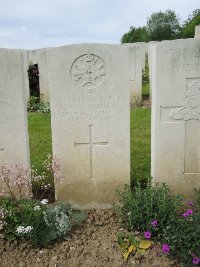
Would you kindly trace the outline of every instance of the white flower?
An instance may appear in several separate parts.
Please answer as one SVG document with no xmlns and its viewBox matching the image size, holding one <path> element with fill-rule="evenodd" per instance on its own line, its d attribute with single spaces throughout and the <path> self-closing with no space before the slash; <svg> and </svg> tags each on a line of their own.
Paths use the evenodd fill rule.
<svg viewBox="0 0 200 267">
<path fill-rule="evenodd" d="M 30 233 L 30 231 L 34 228 L 31 226 L 26 226 L 28 227 L 20 226 L 16 229 L 16 232 L 19 234 L 23 234 Z"/>
<path fill-rule="evenodd" d="M 25 233 L 30 233 L 33 228 L 32 226 L 27 226 L 25 229 Z"/>
<path fill-rule="evenodd" d="M 42 208 L 39 206 L 35 206 L 34 209 L 36 211 L 38 211 Z"/>
<path fill-rule="evenodd" d="M 24 227 L 23 226 L 19 226 L 16 230 L 16 231 L 18 234 L 23 233 L 24 233 Z"/>
<path fill-rule="evenodd" d="M 47 199 L 43 199 L 41 202 L 41 204 L 45 205 L 49 202 L 48 201 Z"/>
</svg>

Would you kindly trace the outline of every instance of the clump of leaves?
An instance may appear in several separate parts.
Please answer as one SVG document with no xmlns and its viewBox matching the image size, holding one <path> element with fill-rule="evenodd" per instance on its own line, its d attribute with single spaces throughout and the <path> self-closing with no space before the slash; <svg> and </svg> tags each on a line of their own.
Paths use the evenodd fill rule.
<svg viewBox="0 0 200 267">
<path fill-rule="evenodd" d="M 132 190 L 129 186 L 126 186 L 124 191 L 118 191 L 119 200 L 119 204 L 115 205 L 115 209 L 119 217 L 128 231 L 144 231 L 151 230 L 154 236 L 159 240 L 163 233 L 164 229 L 171 226 L 175 222 L 177 221 L 177 214 L 181 207 L 182 203 L 182 197 L 179 195 L 175 196 L 171 195 L 169 188 L 165 184 L 161 185 L 152 186 L 151 181 L 149 181 L 145 189 L 138 182 Z M 156 219 L 159 223 L 159 227 L 152 227 L 152 221 Z"/>
<path fill-rule="evenodd" d="M 128 234 L 122 233 L 118 233 L 118 243 L 122 251 L 123 256 L 126 261 L 131 253 L 132 254 L 134 255 L 138 253 L 140 254 L 144 254 L 146 252 L 144 251 L 148 249 L 153 245 L 153 241 L 147 240 L 142 239 L 138 237 L 135 237 L 133 233 L 126 233 Z"/>
<path fill-rule="evenodd" d="M 16 239 L 29 241 L 33 246 L 38 247 L 45 247 L 52 244 L 57 241 L 65 239 L 69 234 L 75 225 L 80 225 L 84 221 L 86 217 L 84 212 L 82 211 L 73 210 L 69 204 L 59 203 L 55 205 L 48 205 L 45 199 L 41 201 L 28 199 L 23 199 L 15 200 L 12 198 L 4 197 L 0 197 L 0 207 L 4 212 L 4 216 L 2 221 L 5 222 L 0 229 L 1 236 L 7 240 L 14 240 Z"/>
<path fill-rule="evenodd" d="M 28 104 L 27 111 L 30 112 L 47 113 L 51 112 L 50 111 L 50 104 L 48 102 L 46 103 L 41 102 L 39 97 L 33 96 L 32 95 L 29 99 Z"/>
</svg>

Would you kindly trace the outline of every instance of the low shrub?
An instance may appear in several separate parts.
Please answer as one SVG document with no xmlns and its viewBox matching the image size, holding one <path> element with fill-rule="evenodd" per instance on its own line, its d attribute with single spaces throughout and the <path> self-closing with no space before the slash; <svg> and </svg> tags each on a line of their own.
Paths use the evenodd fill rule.
<svg viewBox="0 0 200 267">
<path fill-rule="evenodd" d="M 154 240 L 161 243 L 163 253 L 178 260 L 181 267 L 188 267 L 200 264 L 200 223 L 199 225 L 200 217 L 199 201 L 200 199 L 200 191 L 197 191 L 197 198 L 196 202 L 188 201 L 186 206 L 181 195 L 171 195 L 169 188 L 165 184 L 152 186 L 150 181 L 146 188 L 142 189 L 141 185 L 137 184 L 132 190 L 129 186 L 126 186 L 124 191 L 118 193 L 119 199 L 119 203 L 115 205 L 115 209 L 121 221 L 128 231 L 133 233 L 139 231 L 144 238 L 148 240 Z"/>
<path fill-rule="evenodd" d="M 52 244 L 56 241 L 65 239 L 68 235 L 73 227 L 81 222 L 85 219 L 85 213 L 78 211 L 73 211 L 69 204 L 59 203 L 55 205 L 47 205 L 48 200 L 30 200 L 26 199 L 14 200 L 11 198 L 0 198 L 0 205 L 4 215 L 0 220 L 0 224 L 4 226 L 0 228 L 0 233 L 2 237 L 8 240 L 14 240 L 16 239 L 29 241 L 33 246 L 38 247 L 45 247 Z M 74 219 L 79 213 L 79 220 Z"/>
<path fill-rule="evenodd" d="M 13 240 L 17 239 L 30 241 L 34 247 L 44 247 L 53 243 L 56 241 L 66 238 L 70 231 L 76 224 L 80 224 L 85 218 L 85 213 L 78 211 L 74 211 L 69 204 L 60 203 L 47 205 L 48 201 L 47 199 L 39 200 L 33 199 L 32 188 L 32 183 L 37 192 L 37 187 L 41 190 L 43 190 L 43 195 L 48 192 L 51 196 L 53 189 L 54 191 L 53 185 L 44 183 L 46 182 L 50 174 L 54 178 L 54 182 L 61 183 L 63 178 L 61 173 L 62 165 L 56 157 L 49 155 L 47 159 L 44 163 L 46 169 L 42 174 L 38 174 L 36 170 L 30 170 L 18 164 L 10 165 L 3 163 L 0 164 L 0 184 L 3 188 L 0 188 L 0 237 L 9 240 Z M 23 199 L 26 195 L 29 199 Z"/>
<path fill-rule="evenodd" d="M 31 96 L 28 102 L 28 106 L 27 108 L 28 112 L 34 112 L 45 113 L 49 113 L 50 111 L 50 105 L 49 103 L 45 103 L 41 102 L 39 97 L 33 96 Z"/>
</svg>

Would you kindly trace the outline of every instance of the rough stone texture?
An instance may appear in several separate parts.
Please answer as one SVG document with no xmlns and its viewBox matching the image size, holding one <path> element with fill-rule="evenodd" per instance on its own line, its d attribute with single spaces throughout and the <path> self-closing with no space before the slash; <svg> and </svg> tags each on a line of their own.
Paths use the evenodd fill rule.
<svg viewBox="0 0 200 267">
<path fill-rule="evenodd" d="M 156 66 L 152 65 L 152 51 L 154 46 L 160 43 L 161 42 L 156 41 L 152 41 L 148 43 L 148 57 L 149 73 L 149 95 L 151 100 L 152 94 L 152 74 L 153 68 Z"/>
<path fill-rule="evenodd" d="M 23 56 L 21 52 L 15 50 L 5 49 L 0 49 L 0 116 L 0 126 L 1 130 L 0 137 L 0 163 L 5 163 L 6 161 L 9 165 L 18 163 L 23 165 L 25 167 L 29 167 L 29 150 L 28 139 L 27 118 L 26 105 L 25 86 L 24 75 L 22 74 L 24 69 L 23 64 Z M 2 183 L 0 186 L 2 189 Z"/>
<path fill-rule="evenodd" d="M 38 64 L 39 71 L 39 75 L 40 93 L 40 97 L 42 102 L 49 102 L 49 86 L 48 75 L 47 56 L 47 50 L 50 48 L 43 48 L 45 49 L 29 50 L 27 54 L 27 66 L 29 67 L 30 64 Z"/>
<path fill-rule="evenodd" d="M 195 38 L 200 39 L 200 25 L 199 25 L 195 27 L 195 34 L 194 38 L 197 39 Z"/>
<path fill-rule="evenodd" d="M 188 197 L 192 197 L 194 188 L 200 186 L 200 144 L 199 140 L 200 134 L 200 40 L 190 39 L 185 40 L 178 40 L 164 43 L 154 46 L 153 57 L 152 62 L 155 66 L 152 79 L 153 93 L 152 100 L 152 176 L 155 182 L 165 182 L 170 185 L 174 193 L 182 193 Z"/>
<path fill-rule="evenodd" d="M 89 44 L 74 45 L 51 49 L 48 54 L 50 99 L 51 105 L 52 127 L 53 154 L 59 156 L 64 165 L 64 169 L 63 173 L 65 177 L 64 182 L 60 185 L 56 184 L 56 199 L 69 202 L 84 208 L 93 207 L 104 208 L 111 205 L 116 199 L 116 189 L 121 189 L 125 183 L 130 183 L 130 159 L 129 98 L 129 52 L 127 48 L 117 45 Z"/>
<path fill-rule="evenodd" d="M 144 66 L 145 58 L 145 46 L 141 45 L 138 45 L 138 43 L 127 43 L 122 45 L 125 46 L 129 48 L 129 59 L 130 63 L 129 68 L 129 78 L 130 102 L 131 104 L 135 104 L 137 102 L 141 100 L 142 96 L 142 70 Z"/>
</svg>

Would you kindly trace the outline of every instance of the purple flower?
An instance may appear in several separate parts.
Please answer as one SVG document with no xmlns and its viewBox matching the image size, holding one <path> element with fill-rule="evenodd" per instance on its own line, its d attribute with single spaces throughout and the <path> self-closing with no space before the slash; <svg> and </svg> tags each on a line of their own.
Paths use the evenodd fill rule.
<svg viewBox="0 0 200 267">
<path fill-rule="evenodd" d="M 158 225 L 158 221 L 157 220 L 153 220 L 151 223 L 153 227 L 156 227 Z"/>
<path fill-rule="evenodd" d="M 151 232 L 147 231 L 144 232 L 144 236 L 146 239 L 150 239 L 151 237 Z"/>
<path fill-rule="evenodd" d="M 193 214 L 193 210 L 191 209 L 190 208 L 187 212 L 188 216 L 192 215 Z"/>
<path fill-rule="evenodd" d="M 162 245 L 162 251 L 164 254 L 168 254 L 170 249 L 169 245 L 165 243 L 165 244 Z"/>
<path fill-rule="evenodd" d="M 187 212 L 185 212 L 181 215 L 185 218 L 187 218 L 189 216 Z"/>
<path fill-rule="evenodd" d="M 188 206 L 193 206 L 194 205 L 193 202 L 188 200 L 187 204 L 188 202 Z"/>
<path fill-rule="evenodd" d="M 192 261 L 192 263 L 196 265 L 200 263 L 200 258 L 196 257 L 194 257 Z"/>
<path fill-rule="evenodd" d="M 191 215 L 193 214 L 193 210 L 191 209 L 188 210 L 181 215 L 186 218 Z"/>
</svg>

